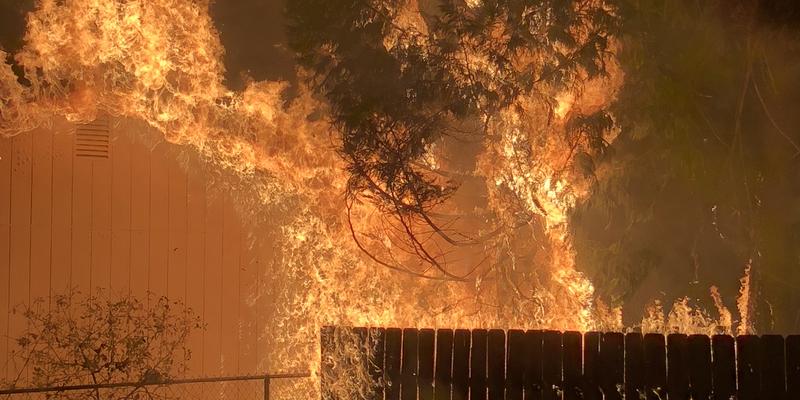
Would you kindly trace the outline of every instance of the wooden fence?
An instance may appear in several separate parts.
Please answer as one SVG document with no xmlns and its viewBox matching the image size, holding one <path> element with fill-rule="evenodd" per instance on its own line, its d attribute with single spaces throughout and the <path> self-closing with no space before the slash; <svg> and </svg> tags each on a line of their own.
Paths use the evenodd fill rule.
<svg viewBox="0 0 800 400">
<path fill-rule="evenodd" d="M 637 400 L 692 399 L 785 400 L 800 399 L 800 334 L 784 337 L 777 335 L 752 336 L 704 335 L 617 333 L 502 330 L 482 330 L 354 328 L 370 358 L 369 373 L 377 388 L 373 399 L 398 400 L 471 400 L 633 399 Z M 336 398 L 328 389 L 336 368 L 347 368 L 338 363 L 331 363 L 330 352 L 335 351 L 335 327 L 324 327 L 322 331 L 322 398 L 327 400 Z"/>
</svg>

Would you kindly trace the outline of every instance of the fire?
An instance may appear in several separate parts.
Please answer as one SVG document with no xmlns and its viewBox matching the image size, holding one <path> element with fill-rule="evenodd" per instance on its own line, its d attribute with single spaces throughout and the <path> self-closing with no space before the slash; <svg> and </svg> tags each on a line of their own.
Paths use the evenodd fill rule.
<svg viewBox="0 0 800 400">
<path fill-rule="evenodd" d="M 753 330 L 751 318 L 751 296 L 750 292 L 751 284 L 751 260 L 745 268 L 743 277 L 740 280 L 739 296 L 737 299 L 737 306 L 741 319 L 738 327 L 737 328 L 737 334 L 741 335 L 748 334 L 752 334 Z"/>
<path fill-rule="evenodd" d="M 717 287 L 713 286 L 709 288 L 710 296 L 714 303 L 718 316 L 715 317 L 703 309 L 692 305 L 688 297 L 680 298 L 674 302 L 666 317 L 660 301 L 656 300 L 647 308 L 647 312 L 641 323 L 641 328 L 643 332 L 668 333 L 678 332 L 690 334 L 701 334 L 712 335 L 716 334 L 741 335 L 754 333 L 749 317 L 749 304 L 750 264 L 745 268 L 744 275 L 740 280 L 739 295 L 736 302 L 740 317 L 738 324 L 734 324 L 732 314 L 724 303 Z"/>
<path fill-rule="evenodd" d="M 572 107 L 574 99 L 572 93 L 566 92 L 556 96 L 557 105 L 554 112 L 559 119 L 563 119 L 565 117 Z"/>
<path fill-rule="evenodd" d="M 407 263 L 412 260 L 392 238 L 393 228 L 371 204 L 355 202 L 348 208 L 341 196 L 348 178 L 330 140 L 337 132 L 322 119 L 312 121 L 307 117 L 326 108 L 301 85 L 299 97 L 284 105 L 284 82 L 254 82 L 242 92 L 230 92 L 223 84 L 222 47 L 208 13 L 209 0 L 41 0 L 29 17 L 25 48 L 13 57 L 24 67 L 30 86 L 19 84 L 9 65 L 0 64 L 0 134 L 10 136 L 63 117 L 76 122 L 93 120 L 100 112 L 145 122 L 172 142 L 190 147 L 212 164 L 247 183 L 240 193 L 244 211 L 259 217 L 263 210 L 282 210 L 274 240 L 280 245 L 281 285 L 275 292 L 275 318 L 269 332 L 276 350 L 267 364 L 272 368 L 318 368 L 318 329 L 324 324 L 419 327 L 601 329 L 622 329 L 621 310 L 596 301 L 594 285 L 577 267 L 569 233 L 569 214 L 577 202 L 589 195 L 590 181 L 576 172 L 571 163 L 571 153 L 589 144 L 569 141 L 564 121 L 573 112 L 590 112 L 611 103 L 623 77 L 617 67 L 610 69 L 610 77 L 588 82 L 584 88 L 554 94 L 556 108 L 533 97 L 490 118 L 491 135 L 478 155 L 474 175 L 484 181 L 487 201 L 468 210 L 486 212 L 492 229 L 476 229 L 488 238 L 472 248 L 487 258 L 464 280 L 429 280 L 375 265 L 353 242 L 348 222 L 379 246 L 370 248 Z M 642 324 L 644 330 L 660 331 L 675 325 L 686 331 L 709 324 L 707 315 L 691 308 L 681 299 L 666 320 L 658 304 Z M 409 2 L 400 23 L 423 30 L 416 2 Z M 738 305 L 743 317 L 738 332 L 748 332 L 749 274 Z M 424 163 L 433 170 L 443 169 L 447 161 L 434 155 L 441 143 L 431 143 Z M 717 292 L 711 290 L 719 310 L 725 310 Z M 605 140 L 612 143 L 617 132 L 606 132 Z M 386 46 L 400 45 L 397 38 L 388 38 Z M 447 204 L 438 212 L 461 210 Z M 729 313 L 721 320 L 731 329 Z M 456 254 L 468 259 L 476 253 Z M 551 110 L 559 120 L 551 121 Z"/>
</svg>

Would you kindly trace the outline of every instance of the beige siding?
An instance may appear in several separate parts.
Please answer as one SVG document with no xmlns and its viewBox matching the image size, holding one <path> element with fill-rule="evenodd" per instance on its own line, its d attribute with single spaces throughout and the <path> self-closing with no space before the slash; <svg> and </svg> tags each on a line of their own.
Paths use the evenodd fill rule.
<svg viewBox="0 0 800 400">
<path fill-rule="evenodd" d="M 60 122 L 51 130 L 39 130 L 0 141 L 0 336 L 1 377 L 11 378 L 20 367 L 7 363 L 10 339 L 24 330 L 25 319 L 12 311 L 14 306 L 74 288 L 87 292 L 103 287 L 112 293 L 144 296 L 149 292 L 183 301 L 205 320 L 207 330 L 193 334 L 189 341 L 193 356 L 190 366 L 190 375 L 225 375 L 263 373 L 269 344 L 265 330 L 269 310 L 267 286 L 272 248 L 244 230 L 230 197 L 209 190 L 206 174 L 201 165 L 190 157 L 175 157 L 181 149 L 161 141 L 153 142 L 153 132 L 122 133 L 112 124 L 111 156 L 107 159 L 74 157 L 72 125 Z"/>
<path fill-rule="evenodd" d="M 206 263 L 205 241 L 206 235 L 206 199 L 205 182 L 201 174 L 192 173 L 188 175 L 187 194 L 187 238 L 186 287 L 187 305 L 193 309 L 201 317 L 205 315 L 205 285 Z M 204 350 L 204 331 L 195 331 L 189 339 L 189 345 L 193 352 L 189 367 L 189 374 L 198 374 L 203 372 Z"/>
<path fill-rule="evenodd" d="M 46 131 L 40 130 L 33 133 L 32 140 L 31 232 L 30 273 L 31 280 L 30 291 L 30 298 L 48 297 L 50 293 L 51 246 L 52 216 L 52 209 L 53 135 Z"/>
<path fill-rule="evenodd" d="M 72 138 L 69 134 L 62 132 L 52 135 L 53 141 L 52 184 L 52 225 L 50 234 L 52 249 L 50 276 L 50 288 L 52 293 L 62 293 L 70 288 L 72 280 L 72 267 L 73 205 L 73 172 L 74 160 L 72 150 Z"/>
<path fill-rule="evenodd" d="M 9 340 L 8 336 L 10 332 L 9 317 L 10 273 L 10 254 L 11 220 L 10 214 L 11 208 L 11 196 L 10 192 L 11 184 L 12 146 L 12 140 L 0 140 L 0 366 L 4 366 L 0 373 L 0 379 L 7 379 L 6 356 L 8 350 Z"/>
<path fill-rule="evenodd" d="M 132 201 L 132 190 L 133 184 L 131 175 L 132 165 L 131 143 L 127 135 L 117 136 L 112 144 L 113 153 L 111 161 L 112 165 L 111 182 L 111 220 L 110 287 L 112 292 L 116 294 L 129 294 L 131 285 L 131 261 L 132 237 L 131 233 Z"/>
<path fill-rule="evenodd" d="M 12 339 L 24 331 L 26 324 L 24 317 L 19 313 L 13 313 L 14 307 L 30 302 L 31 272 L 31 213 L 32 195 L 31 191 L 32 183 L 32 134 L 18 136 L 12 139 L 11 200 L 10 275 L 10 284 L 8 293 L 9 301 L 9 335 Z M 12 378 L 21 375 L 21 365 L 9 363 L 8 377 Z"/>
<path fill-rule="evenodd" d="M 223 220 L 224 200 L 218 196 L 213 195 L 207 197 L 205 244 L 204 304 L 204 320 L 207 325 L 204 332 L 203 351 L 203 371 L 212 374 L 218 374 L 222 372 L 221 354 L 222 297 L 223 253 Z"/>
</svg>

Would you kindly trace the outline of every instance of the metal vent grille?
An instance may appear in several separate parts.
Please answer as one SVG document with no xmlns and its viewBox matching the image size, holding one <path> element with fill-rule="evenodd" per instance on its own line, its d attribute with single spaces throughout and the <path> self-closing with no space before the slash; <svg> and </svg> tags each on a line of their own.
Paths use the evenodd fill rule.
<svg viewBox="0 0 800 400">
<path fill-rule="evenodd" d="M 110 155 L 110 133 L 109 122 L 107 118 L 99 118 L 91 123 L 79 125 L 76 129 L 74 137 L 74 151 L 76 157 L 97 158 L 109 159 Z"/>
</svg>

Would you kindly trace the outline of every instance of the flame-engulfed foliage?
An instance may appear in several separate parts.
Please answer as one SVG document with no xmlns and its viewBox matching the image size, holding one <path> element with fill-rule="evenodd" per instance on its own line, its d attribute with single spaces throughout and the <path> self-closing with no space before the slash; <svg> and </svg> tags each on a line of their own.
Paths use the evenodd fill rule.
<svg viewBox="0 0 800 400">
<path fill-rule="evenodd" d="M 449 233 L 429 214 L 453 194 L 459 182 L 426 165 L 434 144 L 446 136 L 484 140 L 496 134 L 491 123 L 507 110 L 525 108 L 524 103 L 537 102 L 548 106 L 541 109 L 551 115 L 556 105 L 555 92 L 578 89 L 589 80 L 606 74 L 606 62 L 616 21 L 611 7 L 606 1 L 588 0 L 553 1 L 491 0 L 464 4 L 456 1 L 362 0 L 342 4 L 317 0 L 289 1 L 290 42 L 302 65 L 312 70 L 311 84 L 330 104 L 332 122 L 341 133 L 340 153 L 350 174 L 347 188 L 349 197 L 368 199 L 383 212 L 394 217 L 405 234 L 408 249 L 448 278 L 462 279 L 448 270 L 443 252 L 419 238 L 430 230 L 443 237 L 447 245 L 466 244 L 470 241 Z M 600 136 L 607 126 L 597 126 L 598 118 L 577 118 L 575 126 L 595 138 L 591 142 L 602 148 Z M 463 120 L 478 119 L 481 126 L 471 132 L 463 132 Z"/>
</svg>

